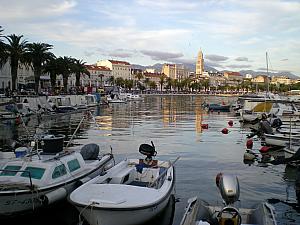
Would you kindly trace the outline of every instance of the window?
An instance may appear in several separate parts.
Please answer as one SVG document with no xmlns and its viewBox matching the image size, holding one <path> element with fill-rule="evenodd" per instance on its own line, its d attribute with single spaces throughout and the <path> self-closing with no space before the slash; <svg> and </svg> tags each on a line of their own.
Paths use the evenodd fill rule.
<svg viewBox="0 0 300 225">
<path fill-rule="evenodd" d="M 34 167 L 26 167 L 26 169 L 25 170 L 30 172 L 31 178 L 36 179 L 41 179 L 45 171 L 45 169 L 44 168 Z M 25 172 L 24 172 L 20 175 L 23 177 L 29 177 L 29 173 Z"/>
<path fill-rule="evenodd" d="M 80 165 L 77 159 L 73 159 L 75 160 L 72 160 L 67 163 L 69 168 L 70 172 L 72 172 L 80 168 Z"/>
<path fill-rule="evenodd" d="M 0 175 L 1 176 L 15 176 L 17 173 L 17 171 L 16 172 L 10 171 L 2 171 Z M 11 165 L 9 165 L 4 168 L 6 170 L 20 170 L 21 168 L 21 166 Z"/>
<path fill-rule="evenodd" d="M 62 164 L 58 166 L 54 169 L 52 176 L 52 179 L 54 179 L 62 176 L 66 174 L 67 173 L 66 168 L 64 164 Z"/>
</svg>

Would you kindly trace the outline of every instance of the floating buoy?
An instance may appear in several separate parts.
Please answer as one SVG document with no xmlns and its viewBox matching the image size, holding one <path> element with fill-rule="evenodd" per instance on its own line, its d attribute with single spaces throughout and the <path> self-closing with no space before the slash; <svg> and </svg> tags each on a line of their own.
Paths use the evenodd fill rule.
<svg viewBox="0 0 300 225">
<path fill-rule="evenodd" d="M 267 153 L 269 151 L 270 147 L 268 146 L 265 146 L 261 147 L 260 151 L 259 149 L 260 153 Z"/>
<path fill-rule="evenodd" d="M 231 120 L 229 120 L 228 123 L 229 126 L 233 126 L 233 121 Z"/>
<path fill-rule="evenodd" d="M 224 130 L 223 128 L 221 132 L 224 134 L 228 134 L 229 130 L 226 128 L 224 128 Z"/>
<path fill-rule="evenodd" d="M 252 149 L 253 147 L 253 141 L 254 140 L 251 139 L 247 140 L 246 145 L 247 149 Z"/>
<path fill-rule="evenodd" d="M 201 128 L 204 129 L 208 129 L 208 124 L 201 124 Z"/>
</svg>

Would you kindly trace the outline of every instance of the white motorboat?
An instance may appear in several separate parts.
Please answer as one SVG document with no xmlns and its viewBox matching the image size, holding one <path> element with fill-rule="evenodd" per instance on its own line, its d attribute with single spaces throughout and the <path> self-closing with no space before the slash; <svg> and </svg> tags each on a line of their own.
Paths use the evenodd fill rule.
<svg viewBox="0 0 300 225">
<path fill-rule="evenodd" d="M 261 203 L 257 206 L 253 208 L 238 208 L 234 206 L 234 202 L 239 201 L 239 194 L 240 194 L 238 178 L 230 175 L 222 175 L 218 177 L 217 184 L 220 191 L 223 199 L 225 203 L 225 207 L 217 206 L 211 206 L 206 202 L 195 197 L 188 200 L 188 205 L 185 213 L 181 221 L 180 225 L 238 225 L 277 225 L 275 218 L 272 206 L 265 202 Z"/>
<path fill-rule="evenodd" d="M 108 171 L 105 175 L 99 176 L 88 182 L 72 192 L 69 199 L 72 204 L 76 206 L 80 213 L 87 220 L 90 225 L 131 225 L 140 224 L 149 220 L 154 217 L 164 209 L 168 202 L 173 190 L 175 182 L 173 163 L 168 161 L 152 160 L 152 156 L 157 155 L 153 145 L 141 144 L 139 151 L 143 154 L 147 154 L 146 160 L 140 159 L 125 159 Z"/>
<path fill-rule="evenodd" d="M 0 170 L 0 216 L 14 215 L 27 212 L 31 212 L 43 206 L 51 204 L 64 199 L 75 189 L 80 185 L 100 174 L 114 165 L 112 154 L 99 154 L 99 146 L 95 144 L 90 144 L 82 147 L 81 152 L 71 151 L 61 151 L 63 147 L 57 144 L 64 142 L 60 140 L 52 142 L 46 139 L 57 139 L 55 138 L 47 137 L 43 139 L 44 144 L 42 152 L 36 151 L 21 158 L 16 158 L 8 161 Z"/>
<path fill-rule="evenodd" d="M 126 103 L 127 101 L 127 100 L 126 96 L 122 96 L 118 94 L 111 94 L 106 97 L 108 98 L 106 98 L 108 103 Z"/>
<path fill-rule="evenodd" d="M 297 135 L 287 134 L 275 133 L 277 134 L 264 134 L 265 138 L 265 143 L 268 145 L 280 146 L 284 147 L 289 145 L 292 144 L 300 144 L 300 136 L 298 133 Z"/>
<path fill-rule="evenodd" d="M 126 95 L 128 101 L 139 101 L 144 99 L 139 95 L 137 94 L 128 93 Z"/>
</svg>

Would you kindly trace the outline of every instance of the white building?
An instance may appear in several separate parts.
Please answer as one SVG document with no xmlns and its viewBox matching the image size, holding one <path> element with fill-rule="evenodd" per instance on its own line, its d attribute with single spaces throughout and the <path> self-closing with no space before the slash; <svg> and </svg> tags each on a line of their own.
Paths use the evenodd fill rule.
<svg viewBox="0 0 300 225">
<path fill-rule="evenodd" d="M 33 70 L 31 66 L 27 66 L 20 64 L 19 65 L 19 66 L 17 74 L 18 74 L 16 82 L 16 87 L 17 89 L 20 84 L 23 85 L 27 84 L 27 80 L 33 80 L 29 78 L 32 77 L 34 81 L 34 74 Z M 10 64 L 8 59 L 8 62 L 1 68 L 0 69 L 0 89 L 10 88 L 11 89 L 12 88 L 11 69 Z"/>
<path fill-rule="evenodd" d="M 111 74 L 114 78 L 121 77 L 124 79 L 132 79 L 131 74 L 131 67 L 130 63 L 124 61 L 110 60 L 102 60 L 97 62 L 97 66 L 103 66 L 108 68 L 111 70 Z"/>
<path fill-rule="evenodd" d="M 189 69 L 184 67 L 184 65 L 180 64 L 164 64 L 162 68 L 162 73 L 163 73 L 168 77 L 169 77 L 173 79 L 180 79 L 178 80 L 184 79 L 189 77 L 190 73 Z"/>
</svg>

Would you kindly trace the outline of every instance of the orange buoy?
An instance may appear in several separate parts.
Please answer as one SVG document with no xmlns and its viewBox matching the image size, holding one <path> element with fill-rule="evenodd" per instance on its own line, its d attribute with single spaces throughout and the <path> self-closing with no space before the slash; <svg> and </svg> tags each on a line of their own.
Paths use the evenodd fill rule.
<svg viewBox="0 0 300 225">
<path fill-rule="evenodd" d="M 201 124 L 201 128 L 204 129 L 208 129 L 208 124 Z"/>
<path fill-rule="evenodd" d="M 233 121 L 231 119 L 229 122 L 228 120 L 228 125 L 231 126 L 233 126 Z"/>
<path fill-rule="evenodd" d="M 251 139 L 247 140 L 246 145 L 247 149 L 252 149 L 253 147 L 253 141 L 254 140 Z"/>
<path fill-rule="evenodd" d="M 221 132 L 224 134 L 228 134 L 229 130 L 226 128 L 224 128 L 224 130 L 223 128 Z"/>
</svg>

